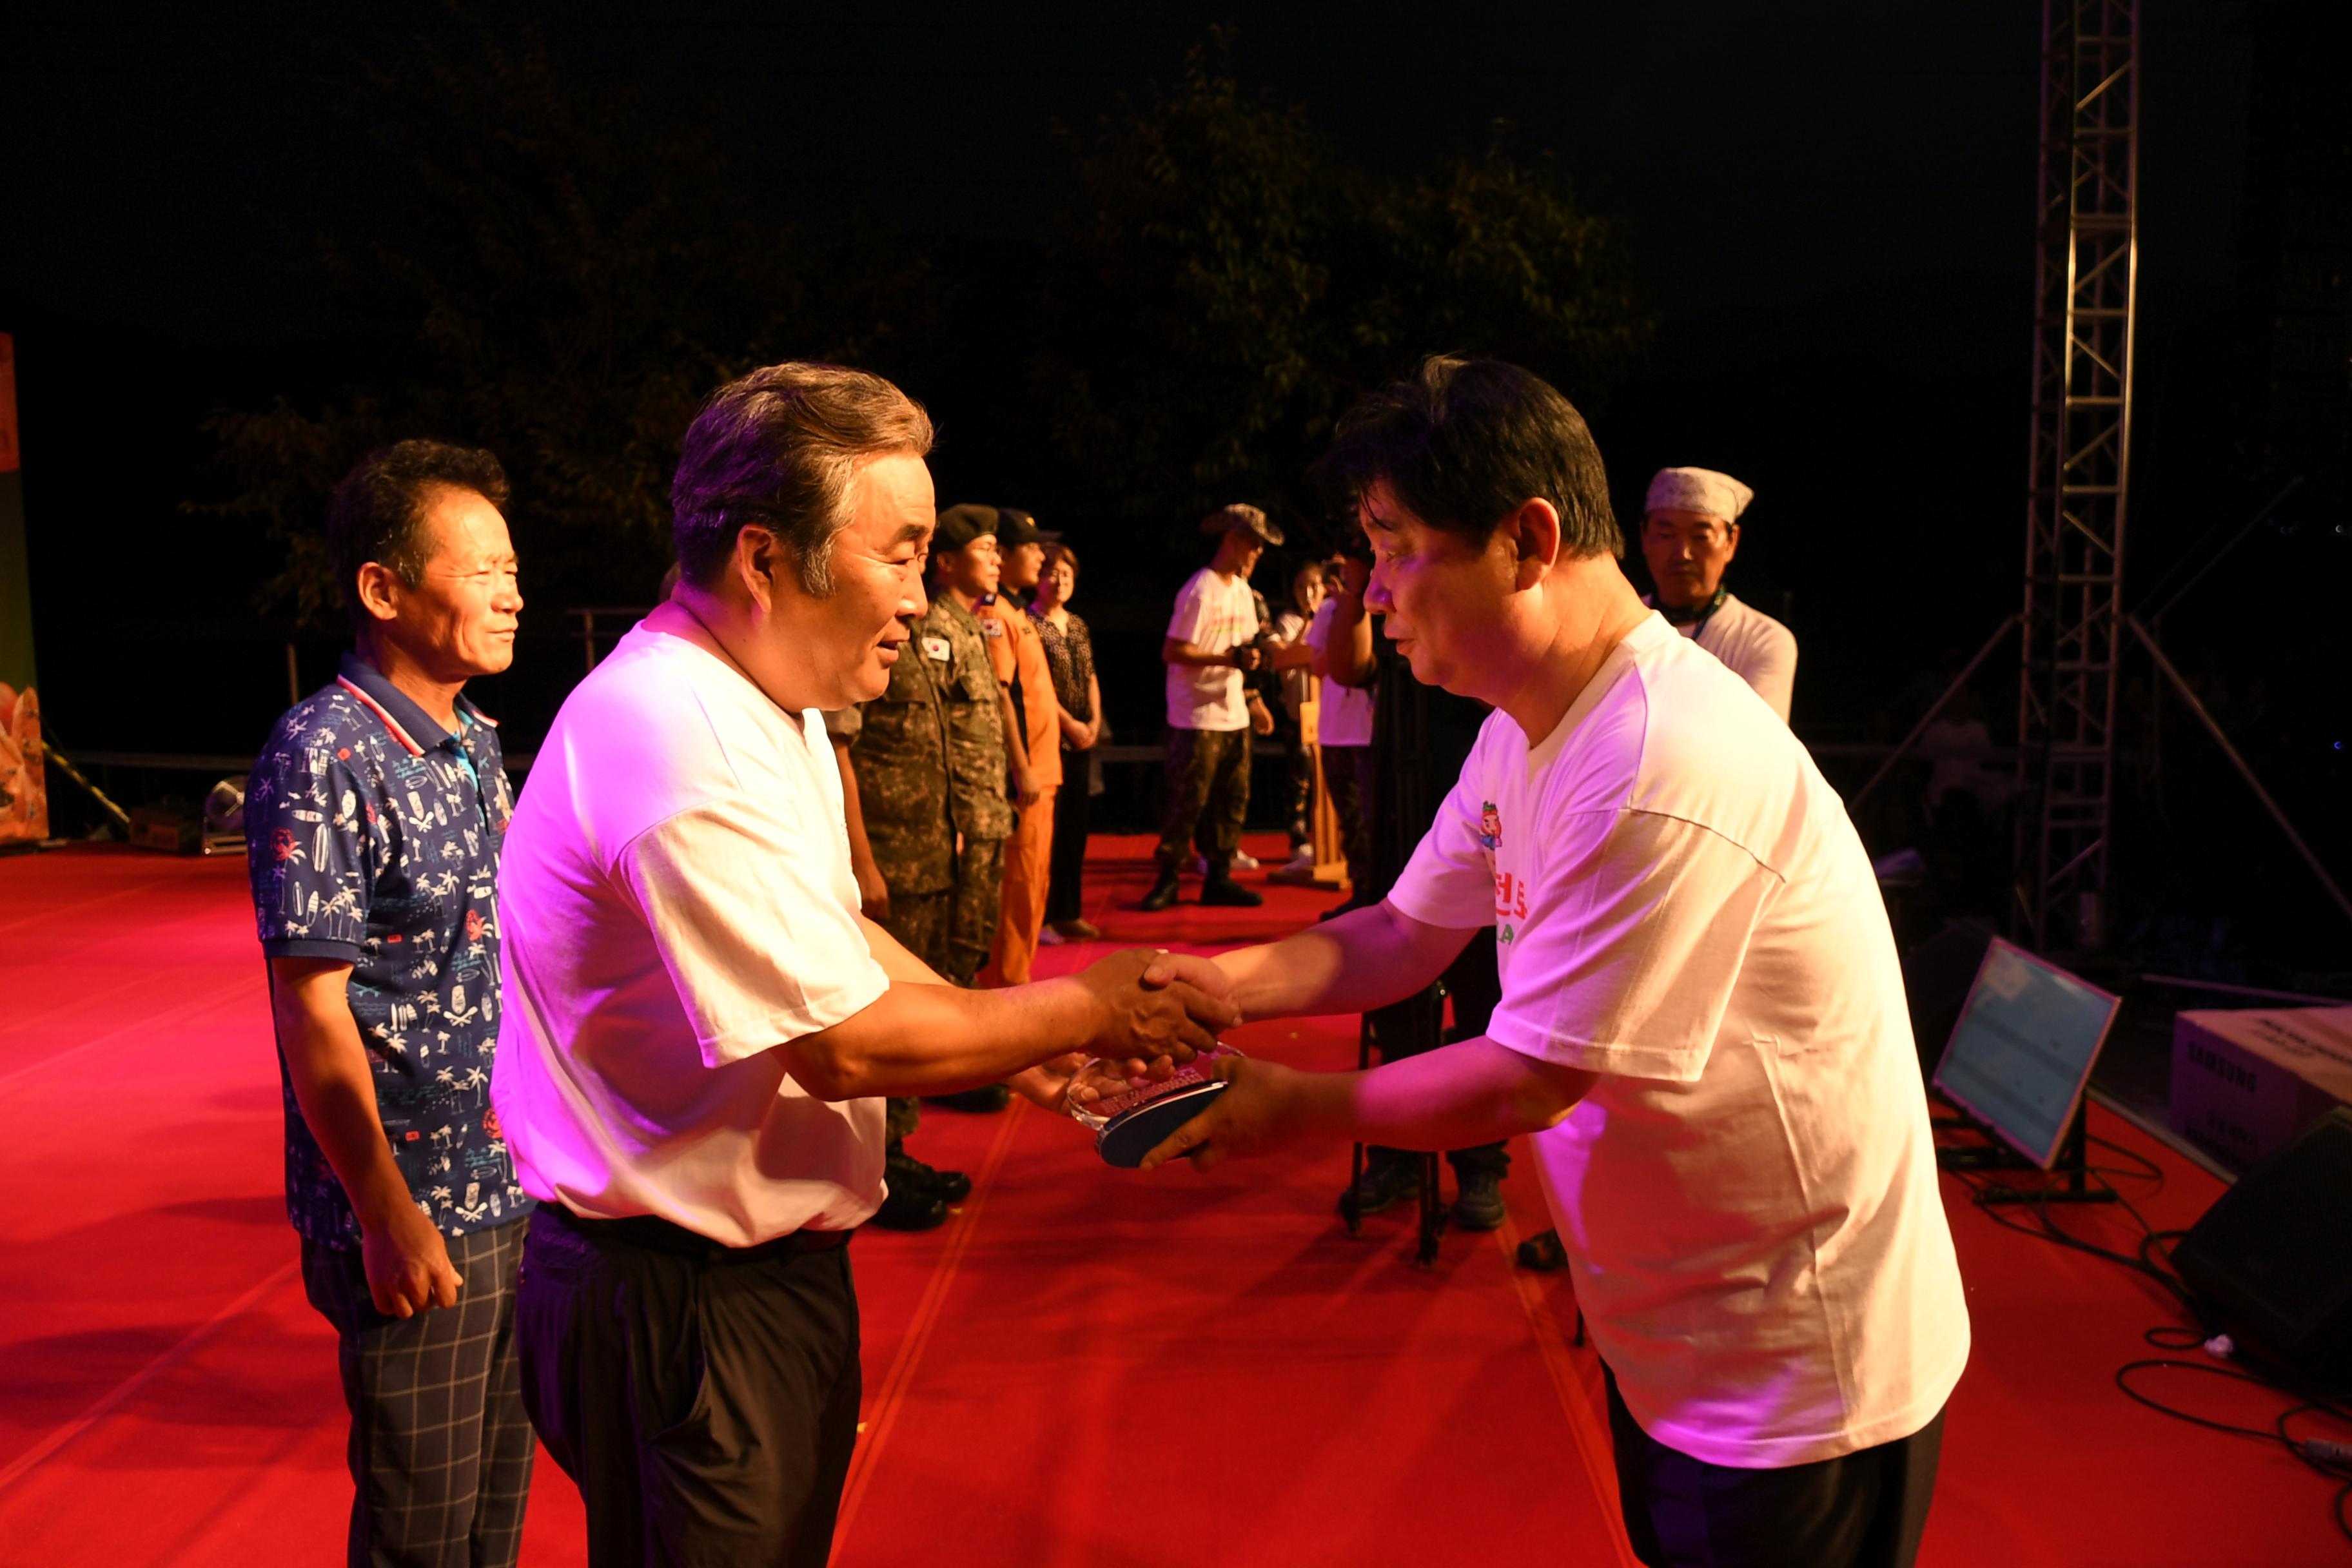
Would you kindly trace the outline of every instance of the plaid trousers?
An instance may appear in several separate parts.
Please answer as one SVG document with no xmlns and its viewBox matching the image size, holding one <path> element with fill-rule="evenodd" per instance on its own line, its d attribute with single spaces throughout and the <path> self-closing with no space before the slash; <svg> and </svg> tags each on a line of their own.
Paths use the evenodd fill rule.
<svg viewBox="0 0 2352 1568">
<path fill-rule="evenodd" d="M 352 1421 L 347 1458 L 355 1489 L 347 1543 L 351 1568 L 499 1568 L 516 1563 L 536 1443 L 521 1399 L 514 1338 L 516 1286 L 526 1226 L 512 1222 L 446 1239 L 451 1263 L 463 1282 L 457 1305 L 395 1320 L 373 1308 L 359 1249 L 303 1244 L 302 1265 L 308 1300 L 337 1330 L 342 1385 Z"/>
</svg>

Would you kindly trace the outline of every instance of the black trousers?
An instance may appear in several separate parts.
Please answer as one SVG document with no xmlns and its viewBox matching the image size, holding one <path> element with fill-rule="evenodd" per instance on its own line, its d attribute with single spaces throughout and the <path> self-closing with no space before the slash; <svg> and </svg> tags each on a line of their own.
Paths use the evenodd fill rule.
<svg viewBox="0 0 2352 1568">
<path fill-rule="evenodd" d="M 1083 869 L 1091 815 L 1089 754 L 1065 747 L 1062 752 L 1065 784 L 1055 795 L 1053 831 L 1050 852 L 1048 893 L 1045 914 L 1048 923 L 1083 919 Z"/>
<path fill-rule="evenodd" d="M 517 1272 L 525 1226 L 509 1223 L 446 1240 L 450 1259 L 462 1282 L 457 1305 L 396 1320 L 373 1306 L 360 1249 L 303 1244 L 302 1267 L 308 1300 L 336 1328 L 341 1383 L 352 1422 L 346 1455 L 354 1489 L 346 1557 L 352 1568 L 488 1568 L 516 1563 L 535 1447 L 521 1400 L 514 1339 Z"/>
<path fill-rule="evenodd" d="M 855 1438 L 860 1387 L 858 1319 L 846 1246 L 808 1232 L 759 1247 L 733 1250 L 658 1220 L 585 1221 L 546 1204 L 534 1214 L 525 1248 L 519 1317 L 524 1404 L 549 1452 L 580 1488 L 586 1508 L 591 1568 L 657 1564 L 693 1568 L 763 1564 L 819 1568 L 825 1563 Z"/>
<path fill-rule="evenodd" d="M 1917 1554 L 1934 1488 L 1944 1417 L 1941 1412 L 1915 1435 L 1836 1458 L 1780 1468 L 1744 1469 L 1700 1461 L 1653 1439 L 1634 1422 L 1604 1365 L 1621 1502 L 1632 1544 L 1638 1558 L 1652 1568 L 1910 1568 Z"/>
<path fill-rule="evenodd" d="M 1485 1034 L 1500 996 L 1497 950 L 1492 929 L 1477 931 L 1441 977 L 1454 1005 L 1454 1024 L 1445 1036 L 1448 1040 L 1472 1039 Z M 1369 1016 L 1383 1063 L 1405 1059 L 1434 1047 L 1398 1037 L 1408 1034 L 1398 1015 L 1382 1009 Z M 1492 1172 L 1499 1178 L 1507 1173 L 1510 1162 L 1507 1143 L 1499 1142 L 1447 1152 L 1447 1158 L 1459 1177 L 1475 1172 Z M 1421 1159 L 1417 1152 L 1373 1145 L 1367 1147 L 1367 1165 L 1380 1167 Z"/>
</svg>

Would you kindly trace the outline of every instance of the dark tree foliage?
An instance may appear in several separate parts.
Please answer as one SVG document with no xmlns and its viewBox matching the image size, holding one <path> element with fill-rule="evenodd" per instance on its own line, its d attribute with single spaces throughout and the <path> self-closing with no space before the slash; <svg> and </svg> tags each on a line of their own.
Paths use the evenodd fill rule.
<svg viewBox="0 0 2352 1568">
<path fill-rule="evenodd" d="M 834 357 L 901 376 L 919 398 L 979 413 L 986 461 L 1049 475 L 1054 507 L 1116 538 L 1144 574 L 1195 554 L 1192 519 L 1227 499 L 1254 498 L 1294 522 L 1312 517 L 1304 471 L 1350 401 L 1437 349 L 1509 355 L 1591 403 L 1647 332 L 1610 224 L 1581 210 L 1549 162 L 1518 153 L 1499 127 L 1489 148 L 1406 179 L 1378 179 L 1345 164 L 1294 110 L 1244 89 L 1222 34 L 1191 56 L 1183 77 L 1069 143 L 1073 192 L 1045 236 L 1043 277 L 1008 289 L 966 248 L 930 251 L 852 220 L 817 244 L 760 219 L 729 182 L 726 146 L 744 132 L 717 112 L 663 120 L 569 66 L 539 41 L 471 28 L 459 49 L 423 39 L 368 79 L 373 114 L 406 179 L 367 230 L 325 242 L 326 272 L 374 344 L 339 396 L 215 416 L 230 496 L 210 509 L 262 527 L 284 552 L 263 599 L 324 630 L 337 620 L 316 539 L 327 489 L 358 455 L 390 439 L 420 434 L 491 448 L 515 485 L 509 513 L 530 589 L 543 606 L 643 602 L 668 560 L 667 486 L 678 439 L 704 395 L 741 370 L 785 357 Z M 1025 376 L 1032 395 L 1015 410 L 1002 401 Z"/>
<path fill-rule="evenodd" d="M 263 590 L 316 627 L 333 624 L 336 598 L 317 544 L 325 493 L 342 470 L 373 445 L 420 433 L 491 448 L 508 467 L 515 490 L 509 515 L 530 582 L 562 602 L 643 602 L 669 559 L 667 489 L 679 438 L 701 400 L 718 384 L 758 363 L 786 357 L 875 358 L 903 328 L 902 304 L 921 302 L 921 263 L 856 231 L 821 248 L 753 218 L 726 181 L 725 123 L 715 115 L 681 126 L 646 116 L 629 97 L 568 71 L 536 37 L 511 44 L 478 28 L 462 60 L 425 39 L 367 79 L 385 138 L 413 179 L 373 231 L 324 242 L 327 274 L 384 350 L 341 397 L 316 408 L 219 413 L 213 421 L 235 493 L 214 510 L 257 522 L 286 547 L 286 566 Z"/>
<path fill-rule="evenodd" d="M 1580 209 L 1550 162 L 1517 153 L 1503 126 L 1480 155 L 1454 158 L 1412 180 L 1381 180 L 1347 165 L 1310 131 L 1301 111 L 1270 103 L 1243 88 L 1222 37 L 1193 52 L 1182 79 L 1108 120 L 1078 162 L 1076 189 L 1056 233 L 1045 307 L 1048 345 L 1036 372 L 1059 451 L 1090 515 L 1141 527 L 1181 557 L 1195 553 L 1190 520 L 1228 499 L 1255 499 L 1297 521 L 1316 516 L 1303 477 L 1338 416 L 1362 391 L 1398 376 L 1430 351 L 1502 354 L 1532 367 L 1590 405 L 1649 331 L 1611 225 Z"/>
</svg>

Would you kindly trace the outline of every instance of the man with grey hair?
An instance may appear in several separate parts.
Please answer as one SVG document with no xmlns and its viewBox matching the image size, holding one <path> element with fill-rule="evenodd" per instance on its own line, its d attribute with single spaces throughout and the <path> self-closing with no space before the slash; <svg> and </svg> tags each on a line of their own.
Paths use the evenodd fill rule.
<svg viewBox="0 0 2352 1568">
<path fill-rule="evenodd" d="M 854 1441 L 860 1387 L 856 1306 L 844 1243 L 883 1201 L 886 1095 L 952 1091 L 1007 1079 L 1039 1102 L 1058 1105 L 1078 1051 L 1163 1075 L 1235 1016 L 1229 1006 L 1170 977 L 1160 954 L 1123 952 L 1074 976 L 988 993 L 950 986 L 860 912 L 835 761 L 820 714 L 880 696 L 925 604 L 919 576 L 935 523 L 928 416 L 889 382 L 842 367 L 787 363 L 720 388 L 688 431 L 672 490 L 681 581 L 567 699 L 550 731 L 506 846 L 507 1036 L 492 1093 L 525 1189 L 540 1200 L 527 1241 L 518 1325 L 527 1406 L 550 1453 L 583 1489 L 593 1561 L 824 1563 Z"/>
<path fill-rule="evenodd" d="M 1722 580 L 1737 552 L 1740 535 L 1739 519 L 1755 494 L 1750 488 L 1723 472 L 1683 466 L 1662 469 L 1654 476 L 1646 495 L 1641 543 L 1657 591 L 1647 600 L 1673 626 L 1738 674 L 1786 721 L 1790 710 L 1798 644 L 1787 626 L 1732 595 Z"/>
</svg>

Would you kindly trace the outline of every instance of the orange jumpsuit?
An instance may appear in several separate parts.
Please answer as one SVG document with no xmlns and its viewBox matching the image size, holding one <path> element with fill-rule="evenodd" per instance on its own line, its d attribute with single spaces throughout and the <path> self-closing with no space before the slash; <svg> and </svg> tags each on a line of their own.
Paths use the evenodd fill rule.
<svg viewBox="0 0 2352 1568">
<path fill-rule="evenodd" d="M 1018 689 L 1030 766 L 1042 794 L 1035 805 L 1019 807 L 1016 826 L 1004 848 L 1001 914 L 991 958 L 978 979 L 982 985 L 1010 985 L 1028 983 L 1045 915 L 1049 883 L 1055 796 L 1062 782 L 1059 710 L 1041 640 L 1028 614 L 999 595 L 978 607 L 983 633 L 1000 683 Z"/>
</svg>

